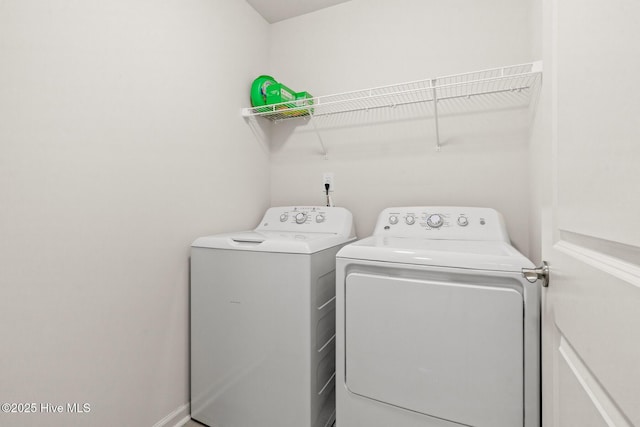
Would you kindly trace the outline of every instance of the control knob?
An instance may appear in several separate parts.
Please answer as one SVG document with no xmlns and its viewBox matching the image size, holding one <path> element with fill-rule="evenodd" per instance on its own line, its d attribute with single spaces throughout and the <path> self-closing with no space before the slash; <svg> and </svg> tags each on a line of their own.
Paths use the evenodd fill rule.
<svg viewBox="0 0 640 427">
<path fill-rule="evenodd" d="M 295 215 L 295 220 L 297 224 L 302 224 L 306 221 L 307 217 L 307 214 L 303 212 L 300 212 Z"/>
<path fill-rule="evenodd" d="M 316 221 L 316 223 L 321 223 L 325 221 L 325 216 L 322 214 L 318 214 L 315 219 Z"/>
<path fill-rule="evenodd" d="M 394 225 L 398 223 L 398 217 L 394 215 L 393 215 L 389 217 L 389 223 L 393 225 Z"/>
<path fill-rule="evenodd" d="M 288 214 L 286 213 L 284 213 L 280 215 L 280 220 L 281 222 L 285 222 L 288 218 Z"/>
<path fill-rule="evenodd" d="M 412 215 L 408 215 L 405 219 L 406 224 L 409 225 L 413 225 L 415 222 L 415 217 Z"/>
<path fill-rule="evenodd" d="M 442 226 L 443 224 L 443 219 L 441 215 L 437 214 L 431 214 L 427 219 L 427 225 L 432 228 L 438 228 Z"/>
<path fill-rule="evenodd" d="M 460 216 L 457 221 L 458 225 L 464 227 L 466 227 L 469 223 L 468 218 L 464 216 Z"/>
</svg>

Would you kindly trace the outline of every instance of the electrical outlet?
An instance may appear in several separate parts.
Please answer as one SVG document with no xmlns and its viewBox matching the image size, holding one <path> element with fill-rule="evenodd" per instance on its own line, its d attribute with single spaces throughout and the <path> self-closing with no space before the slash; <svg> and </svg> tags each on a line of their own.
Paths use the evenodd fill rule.
<svg viewBox="0 0 640 427">
<path fill-rule="evenodd" d="M 325 184 L 329 184 L 329 191 L 332 192 L 335 190 L 335 185 L 334 174 L 331 172 L 325 172 L 323 175 L 322 187 L 322 191 L 325 191 Z"/>
</svg>

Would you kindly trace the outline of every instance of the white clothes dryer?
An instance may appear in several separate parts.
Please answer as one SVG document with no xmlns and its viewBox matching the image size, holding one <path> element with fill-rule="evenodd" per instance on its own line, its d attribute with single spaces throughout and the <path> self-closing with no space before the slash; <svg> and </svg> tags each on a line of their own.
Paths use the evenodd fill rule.
<svg viewBox="0 0 640 427">
<path fill-rule="evenodd" d="M 255 230 L 200 237 L 191 246 L 191 417 L 211 427 L 329 427 L 335 419 L 335 255 L 342 246 L 355 239 L 352 214 L 343 207 L 271 207 Z"/>
<path fill-rule="evenodd" d="M 511 245 L 502 216 L 493 209 L 464 207 L 402 207 L 386 209 L 380 214 L 373 236 L 345 246 L 337 255 L 337 300 L 336 365 L 337 427 L 540 427 L 540 284 L 527 282 L 521 270 L 534 265 Z"/>
</svg>

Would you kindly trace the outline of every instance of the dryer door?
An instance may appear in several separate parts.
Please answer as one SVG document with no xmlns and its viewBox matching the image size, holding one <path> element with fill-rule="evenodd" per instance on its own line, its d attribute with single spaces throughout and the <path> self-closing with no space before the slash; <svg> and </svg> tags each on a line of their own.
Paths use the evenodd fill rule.
<svg viewBox="0 0 640 427">
<path fill-rule="evenodd" d="M 350 273 L 346 280 L 345 309 L 346 383 L 349 390 L 356 394 L 430 416 L 477 427 L 515 427 L 523 425 L 523 297 L 515 288 L 413 279 L 358 273 Z"/>
</svg>

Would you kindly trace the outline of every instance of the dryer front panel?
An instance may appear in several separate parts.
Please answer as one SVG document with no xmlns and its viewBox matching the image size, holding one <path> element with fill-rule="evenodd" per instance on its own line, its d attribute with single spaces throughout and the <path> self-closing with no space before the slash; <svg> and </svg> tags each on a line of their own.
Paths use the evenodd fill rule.
<svg viewBox="0 0 640 427">
<path fill-rule="evenodd" d="M 445 282 L 359 273 L 347 275 L 345 290 L 345 382 L 350 391 L 361 396 L 434 417 L 476 427 L 515 427 L 523 425 L 523 297 L 517 289 L 500 286 L 486 286 L 486 277 L 481 284 Z"/>
</svg>

